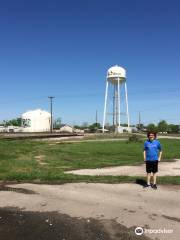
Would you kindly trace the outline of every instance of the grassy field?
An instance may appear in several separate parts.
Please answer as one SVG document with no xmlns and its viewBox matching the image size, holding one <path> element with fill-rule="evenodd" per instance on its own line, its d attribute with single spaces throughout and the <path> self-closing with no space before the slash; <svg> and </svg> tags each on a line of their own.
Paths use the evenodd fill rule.
<svg viewBox="0 0 180 240">
<path fill-rule="evenodd" d="M 85 182 L 106 182 L 110 183 L 127 182 L 132 182 L 136 181 L 137 177 L 119 176 L 78 176 L 70 174 L 64 174 L 65 170 L 88 168 L 97 168 L 109 166 L 132 165 L 137 165 L 142 163 L 143 142 L 135 142 L 127 143 L 126 141 L 98 142 L 60 143 L 56 143 L 45 141 L 19 140 L 0 140 L 0 180 L 6 181 L 51 182 L 57 183 L 87 181 Z M 175 158 L 180 158 L 180 140 L 168 139 L 162 139 L 161 142 L 163 146 L 163 161 L 171 161 Z M 159 177 L 159 182 L 164 183 L 169 183 L 180 184 L 180 177 Z"/>
</svg>

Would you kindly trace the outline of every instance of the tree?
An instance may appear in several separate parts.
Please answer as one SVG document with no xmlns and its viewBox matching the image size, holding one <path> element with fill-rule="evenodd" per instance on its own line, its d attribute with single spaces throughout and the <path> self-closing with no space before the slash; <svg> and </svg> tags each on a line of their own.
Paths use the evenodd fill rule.
<svg viewBox="0 0 180 240">
<path fill-rule="evenodd" d="M 101 124 L 99 123 L 93 123 L 93 124 L 89 126 L 90 131 L 93 132 L 97 131 L 100 127 L 101 129 Z"/>
<path fill-rule="evenodd" d="M 126 127 L 128 127 L 128 124 L 126 123 L 122 123 L 121 126 Z"/>
<path fill-rule="evenodd" d="M 168 132 L 173 133 L 178 133 L 180 129 L 179 126 L 180 125 L 169 124 L 168 127 Z"/>
<path fill-rule="evenodd" d="M 89 125 L 88 122 L 83 122 L 82 126 L 80 127 L 83 129 L 88 128 Z"/>
<path fill-rule="evenodd" d="M 150 132 L 157 132 L 157 126 L 156 128 L 155 124 L 151 123 L 152 124 L 147 125 L 147 131 Z"/>
<path fill-rule="evenodd" d="M 168 130 L 168 125 L 166 121 L 164 120 L 163 120 L 158 123 L 158 127 L 156 128 L 158 128 L 158 132 L 167 132 Z"/>
<path fill-rule="evenodd" d="M 136 126 L 138 130 L 143 130 L 144 129 L 144 125 L 141 123 L 139 124 L 136 125 Z"/>
<path fill-rule="evenodd" d="M 20 128 L 22 120 L 21 118 L 15 118 L 17 119 L 8 120 L 10 121 L 5 121 L 5 126 L 12 126 L 10 125 L 15 126 L 19 126 Z"/>
<path fill-rule="evenodd" d="M 59 129 L 61 126 L 61 118 L 57 118 L 57 120 L 56 118 L 53 124 L 53 128 L 55 129 Z"/>
<path fill-rule="evenodd" d="M 77 125 L 72 126 L 76 129 L 81 129 L 81 126 Z"/>
</svg>

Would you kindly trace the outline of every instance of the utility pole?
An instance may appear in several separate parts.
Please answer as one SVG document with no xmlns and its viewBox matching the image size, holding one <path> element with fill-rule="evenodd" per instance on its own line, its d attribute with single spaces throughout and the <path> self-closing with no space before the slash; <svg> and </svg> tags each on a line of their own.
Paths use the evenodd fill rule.
<svg viewBox="0 0 180 240">
<path fill-rule="evenodd" d="M 98 118 L 98 114 L 96 109 L 96 126 L 97 128 Z"/>
<path fill-rule="evenodd" d="M 52 134 L 53 129 L 53 125 L 52 112 L 52 99 L 55 97 L 52 96 L 47 97 L 50 99 L 50 106 L 51 118 L 51 122 L 50 131 Z"/>
<path fill-rule="evenodd" d="M 141 116 L 139 111 L 139 130 L 141 130 Z"/>
</svg>

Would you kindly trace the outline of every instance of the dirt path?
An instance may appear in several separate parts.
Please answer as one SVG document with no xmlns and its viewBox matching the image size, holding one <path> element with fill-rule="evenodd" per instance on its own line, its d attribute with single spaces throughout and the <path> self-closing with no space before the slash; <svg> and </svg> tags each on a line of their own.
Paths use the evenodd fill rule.
<svg viewBox="0 0 180 240">
<path fill-rule="evenodd" d="M 108 142 L 106 141 L 110 142 L 113 141 L 111 142 L 118 141 L 126 141 L 129 139 L 127 138 L 111 138 L 97 139 L 99 138 L 95 139 L 85 139 L 82 137 L 71 138 L 69 137 L 63 137 L 59 138 L 55 138 L 43 139 L 44 140 L 52 141 L 53 143 L 58 144 L 63 142 L 64 143 L 77 143 L 92 142 Z M 58 140 L 60 141 L 57 141 Z"/>
<path fill-rule="evenodd" d="M 71 238 L 66 235 L 70 229 L 72 223 L 79 225 L 79 233 L 84 231 L 87 226 L 85 222 L 93 224 L 90 227 L 95 234 L 92 239 L 100 240 L 113 239 L 133 240 L 137 237 L 134 233 L 134 229 L 138 226 L 143 227 L 145 231 L 156 230 L 162 231 L 164 229 L 170 233 L 146 233 L 146 236 L 155 239 L 155 238 L 164 240 L 169 239 L 174 240 L 178 240 L 180 235 L 179 222 L 180 224 L 180 200 L 180 186 L 159 186 L 158 190 L 148 189 L 144 189 L 141 185 L 135 184 L 104 184 L 82 183 L 73 183 L 75 184 L 53 185 L 19 184 L 8 186 L 0 191 L 0 206 L 4 212 L 4 208 L 17 208 L 21 209 L 21 214 L 27 214 L 24 218 L 28 220 L 28 214 L 32 217 L 32 222 L 37 228 L 40 223 L 46 227 L 46 221 L 49 212 L 49 220 L 53 215 L 55 211 L 59 216 L 54 219 L 59 218 L 63 221 L 64 218 L 59 215 L 64 214 L 69 216 L 64 220 L 70 228 L 66 228 L 63 236 L 60 220 L 58 220 L 54 226 L 54 232 L 61 231 L 63 238 L 50 238 L 48 239 L 80 240 L 83 238 Z M 5 216 L 10 218 L 10 213 L 14 216 L 12 212 L 6 212 Z M 39 222 L 35 223 L 36 216 L 38 216 Z M 98 234 L 103 234 L 104 238 L 98 237 Z M 0 215 L 0 223 L 4 221 Z M 37 230 L 40 235 L 42 230 Z M 21 240 L 21 238 L 12 238 L 14 239 Z M 2 234 L 2 224 L 0 229 Z M 25 222 L 21 221 L 22 226 Z M 83 220 L 78 222 L 79 218 Z M 35 214 L 33 219 L 33 213 Z M 73 235 L 73 230 L 71 234 Z"/>
<path fill-rule="evenodd" d="M 111 175 L 116 176 L 120 175 L 133 176 L 145 176 L 145 164 L 141 164 L 143 165 L 135 166 L 126 166 L 110 167 L 94 169 L 86 169 L 78 170 L 68 171 L 65 173 L 71 173 L 79 175 Z M 161 176 L 180 176 L 180 159 L 176 159 L 172 162 L 160 162 L 159 165 L 159 170 L 158 175 Z"/>
</svg>

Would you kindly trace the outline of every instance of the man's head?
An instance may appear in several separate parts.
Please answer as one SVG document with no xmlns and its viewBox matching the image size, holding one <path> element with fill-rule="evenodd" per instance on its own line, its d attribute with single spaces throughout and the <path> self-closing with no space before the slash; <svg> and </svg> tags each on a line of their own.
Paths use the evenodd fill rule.
<svg viewBox="0 0 180 240">
<path fill-rule="evenodd" d="M 147 136 L 150 141 L 154 141 L 152 140 L 156 139 L 156 133 L 152 132 L 149 132 L 147 135 Z"/>
</svg>

